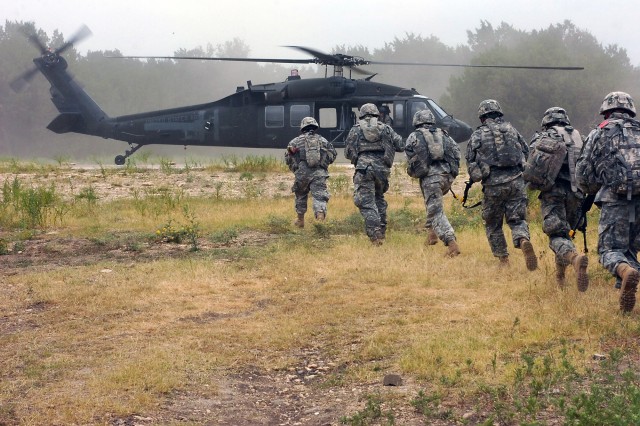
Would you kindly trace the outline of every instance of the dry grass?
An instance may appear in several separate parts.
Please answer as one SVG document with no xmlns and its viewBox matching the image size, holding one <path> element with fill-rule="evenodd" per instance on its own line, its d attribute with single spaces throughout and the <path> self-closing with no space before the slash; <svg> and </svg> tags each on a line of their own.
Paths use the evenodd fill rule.
<svg viewBox="0 0 640 426">
<path fill-rule="evenodd" d="M 424 236 L 409 229 L 389 233 L 385 246 L 373 248 L 361 231 L 319 239 L 313 226 L 274 238 L 266 245 L 239 247 L 233 262 L 211 249 L 178 258 L 158 258 L 149 262 L 112 262 L 105 258 L 94 264 L 0 276 L 0 424 L 100 424 L 120 416 L 157 413 L 168 397 L 186 391 L 205 397 L 218 395 L 223 377 L 251 369 L 283 372 L 295 365 L 300 348 L 313 348 L 338 367 L 325 378 L 324 387 L 336 388 L 380 380 L 381 374 L 397 372 L 431 390 L 445 389 L 458 398 L 476 392 L 481 384 L 506 385 L 512 384 L 523 353 L 550 356 L 559 364 L 559 350 L 568 347 L 570 361 L 581 369 L 590 368 L 592 354 L 609 351 L 612 340 L 625 341 L 638 334 L 637 313 L 622 318 L 617 312 L 617 295 L 610 279 L 600 268 L 594 255 L 590 254 L 591 287 L 582 295 L 572 286 L 562 292 L 553 280 L 553 257 L 537 224 L 532 224 L 534 245 L 541 256 L 539 271 L 527 272 L 520 252 L 511 248 L 511 268 L 499 270 L 480 227 L 467 227 L 457 233 L 462 253 L 457 259 L 444 258 L 444 245 L 424 247 Z M 292 220 L 292 198 L 221 200 L 188 198 L 205 235 L 227 228 L 265 230 L 274 217 Z M 68 219 L 59 233 L 97 236 L 125 230 L 151 234 L 167 216 L 181 217 L 177 208 L 158 215 L 142 214 L 131 199 L 102 204 L 91 213 Z M 349 195 L 336 195 L 330 203 L 330 228 L 356 211 Z M 422 200 L 390 195 L 390 211 L 409 209 L 421 218 Z"/>
</svg>

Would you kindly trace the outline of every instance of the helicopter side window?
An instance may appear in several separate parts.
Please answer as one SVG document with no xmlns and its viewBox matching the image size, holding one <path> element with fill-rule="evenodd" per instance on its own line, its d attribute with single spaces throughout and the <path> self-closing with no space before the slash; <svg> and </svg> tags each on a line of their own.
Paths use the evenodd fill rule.
<svg viewBox="0 0 640 426">
<path fill-rule="evenodd" d="M 404 104 L 402 103 L 394 103 L 393 108 L 394 126 L 398 126 L 400 127 L 404 126 Z"/>
<path fill-rule="evenodd" d="M 325 128 L 336 128 L 338 123 L 337 114 L 337 108 L 319 108 L 319 123 L 320 127 Z"/>
<path fill-rule="evenodd" d="M 290 127 L 299 127 L 301 122 L 303 118 L 311 116 L 311 107 L 308 105 L 292 105 L 290 108 Z"/>
<path fill-rule="evenodd" d="M 284 106 L 265 106 L 265 127 L 284 127 Z"/>
</svg>

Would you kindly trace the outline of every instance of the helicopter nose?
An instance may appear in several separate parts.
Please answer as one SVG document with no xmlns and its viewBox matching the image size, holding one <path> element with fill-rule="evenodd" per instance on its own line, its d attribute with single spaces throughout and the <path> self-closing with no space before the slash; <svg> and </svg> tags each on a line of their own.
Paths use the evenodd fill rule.
<svg viewBox="0 0 640 426">
<path fill-rule="evenodd" d="M 457 125 L 453 133 L 452 137 L 456 142 L 461 143 L 467 141 L 470 137 L 473 131 L 471 127 L 466 123 L 458 119 L 454 119 Z"/>
</svg>

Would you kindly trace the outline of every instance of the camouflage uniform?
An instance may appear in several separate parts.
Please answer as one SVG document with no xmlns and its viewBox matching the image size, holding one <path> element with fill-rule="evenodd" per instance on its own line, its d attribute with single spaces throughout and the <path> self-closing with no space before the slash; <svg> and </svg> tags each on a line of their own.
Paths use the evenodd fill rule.
<svg viewBox="0 0 640 426">
<path fill-rule="evenodd" d="M 503 121 L 501 109 L 495 100 L 487 100 L 480 104 L 479 114 L 482 124 L 473 132 L 467 147 L 466 158 L 469 175 L 474 182 L 481 181 L 483 186 L 482 217 L 484 221 L 486 233 L 493 255 L 506 263 L 508 257 L 507 244 L 503 230 L 504 218 L 511 230 L 514 247 L 523 249 L 528 269 L 532 270 L 537 268 L 537 260 L 531 246 L 528 225 L 526 221 L 527 199 L 522 172 L 529 149 L 519 132 L 510 123 Z M 497 107 L 487 112 L 483 105 L 489 101 Z M 520 246 L 526 240 L 526 247 Z M 502 163 L 499 158 L 506 157 Z M 513 141 L 508 144 L 504 139 Z"/>
<path fill-rule="evenodd" d="M 584 197 L 583 193 L 577 188 L 575 172 L 575 164 L 582 147 L 582 140 L 578 131 L 572 128 L 565 110 L 559 107 L 548 108 L 542 120 L 542 129 L 534 134 L 530 143 L 531 152 L 535 151 L 539 145 L 545 141 L 552 141 L 567 148 L 562 150 L 564 156 L 561 166 L 555 179 L 550 187 L 541 188 L 539 199 L 541 203 L 542 227 L 543 231 L 549 238 L 549 246 L 555 254 L 556 276 L 559 285 L 563 287 L 565 283 L 565 270 L 567 265 L 572 264 L 575 268 L 578 287 L 579 291 L 586 291 L 588 284 L 588 277 L 586 270 L 588 263 L 587 256 L 578 254 L 575 246 L 569 234 L 573 225 L 577 224 L 581 214 L 581 208 Z M 535 184 L 530 182 L 531 188 L 536 190 Z M 525 180 L 529 179 L 525 171 Z"/>
<path fill-rule="evenodd" d="M 406 139 L 405 152 L 408 163 L 407 171 L 410 176 L 419 178 L 427 215 L 427 229 L 434 232 L 436 236 L 448 246 L 456 240 L 454 231 L 444 212 L 443 205 L 443 196 L 450 188 L 459 171 L 460 151 L 458 145 L 443 131 L 435 127 L 435 119 L 429 110 L 423 110 L 416 113 L 413 120 L 416 130 Z M 442 140 L 442 152 L 432 153 L 429 149 L 427 138 L 432 142 L 436 139 Z M 455 243 L 455 248 L 450 251 L 449 255 L 458 255 L 459 251 Z M 421 171 L 417 173 L 414 164 L 420 164 Z M 437 243 L 429 238 L 427 244 Z M 440 151 L 440 145 L 433 150 Z"/>
<path fill-rule="evenodd" d="M 624 92 L 612 92 L 605 97 L 600 113 L 605 116 L 605 120 L 589 134 L 577 164 L 577 176 L 578 184 L 585 193 L 596 194 L 595 202 L 601 209 L 598 231 L 598 251 L 600 263 L 616 278 L 616 287 L 621 288 L 620 307 L 623 312 L 630 312 L 635 304 L 635 295 L 640 275 L 637 254 L 640 247 L 640 194 L 635 196 L 630 189 L 640 183 L 637 174 L 637 165 L 640 160 L 640 122 L 635 119 L 636 110 L 632 98 Z M 627 173 L 618 173 L 614 161 L 620 154 L 611 155 L 623 144 L 634 158 L 634 173 L 630 172 L 631 162 L 627 163 Z M 631 177 L 631 180 L 623 181 L 629 190 L 625 195 L 617 187 L 619 175 Z"/>
<path fill-rule="evenodd" d="M 385 237 L 387 222 L 387 203 L 384 198 L 384 194 L 389 188 L 388 180 L 395 153 L 404 150 L 403 139 L 390 126 L 377 122 L 378 111 L 374 104 L 365 104 L 361 109 L 359 122 L 352 127 L 345 142 L 345 157 L 355 165 L 354 184 L 354 203 L 359 209 L 365 221 L 366 232 L 373 243 L 380 244 Z M 371 109 L 371 113 L 367 113 L 367 109 Z"/>
<path fill-rule="evenodd" d="M 290 169 L 295 175 L 295 181 L 292 187 L 292 191 L 295 195 L 295 208 L 298 218 L 296 225 L 304 225 L 303 218 L 307 210 L 307 200 L 310 192 L 313 200 L 313 210 L 316 218 L 324 219 L 327 211 L 327 203 L 330 197 L 327 187 L 328 167 L 335 160 L 337 153 L 332 144 L 323 137 L 303 128 L 304 133 L 289 142 L 285 156 L 285 160 Z M 320 163 L 314 167 L 307 165 L 307 154 L 305 146 L 307 138 L 317 138 L 320 146 Z M 308 129 L 314 126 L 307 126 Z"/>
</svg>

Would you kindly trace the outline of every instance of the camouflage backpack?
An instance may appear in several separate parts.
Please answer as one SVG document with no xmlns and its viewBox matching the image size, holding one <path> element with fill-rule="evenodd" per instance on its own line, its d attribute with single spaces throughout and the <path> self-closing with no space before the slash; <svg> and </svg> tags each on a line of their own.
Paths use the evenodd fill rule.
<svg viewBox="0 0 640 426">
<path fill-rule="evenodd" d="M 428 175 L 430 165 L 435 161 L 441 161 L 445 159 L 445 155 L 444 140 L 442 131 L 434 126 L 430 128 L 421 128 L 417 129 L 417 134 L 416 143 L 414 146 L 414 151 L 415 155 L 408 159 L 407 172 L 411 177 L 417 178 L 421 178 Z"/>
<path fill-rule="evenodd" d="M 553 186 L 564 163 L 567 158 L 570 171 L 571 187 L 573 192 L 577 192 L 577 187 L 575 179 L 575 166 L 577 155 L 582 145 L 582 140 L 578 131 L 569 126 L 563 127 L 557 126 L 553 126 L 557 133 L 557 137 L 546 132 L 531 145 L 531 150 L 524 168 L 523 177 L 525 181 L 529 182 L 531 188 L 543 191 L 549 190 Z"/>
<path fill-rule="evenodd" d="M 600 177 L 602 184 L 610 188 L 615 192 L 626 196 L 630 200 L 632 196 L 640 194 L 640 123 L 635 120 L 616 120 L 605 125 L 603 129 L 604 135 L 599 140 L 597 145 L 594 149 L 596 175 Z"/>
<path fill-rule="evenodd" d="M 320 165 L 321 159 L 321 144 L 320 137 L 315 134 L 306 134 L 304 137 L 304 143 L 307 166 L 312 167 L 316 167 Z"/>
</svg>

